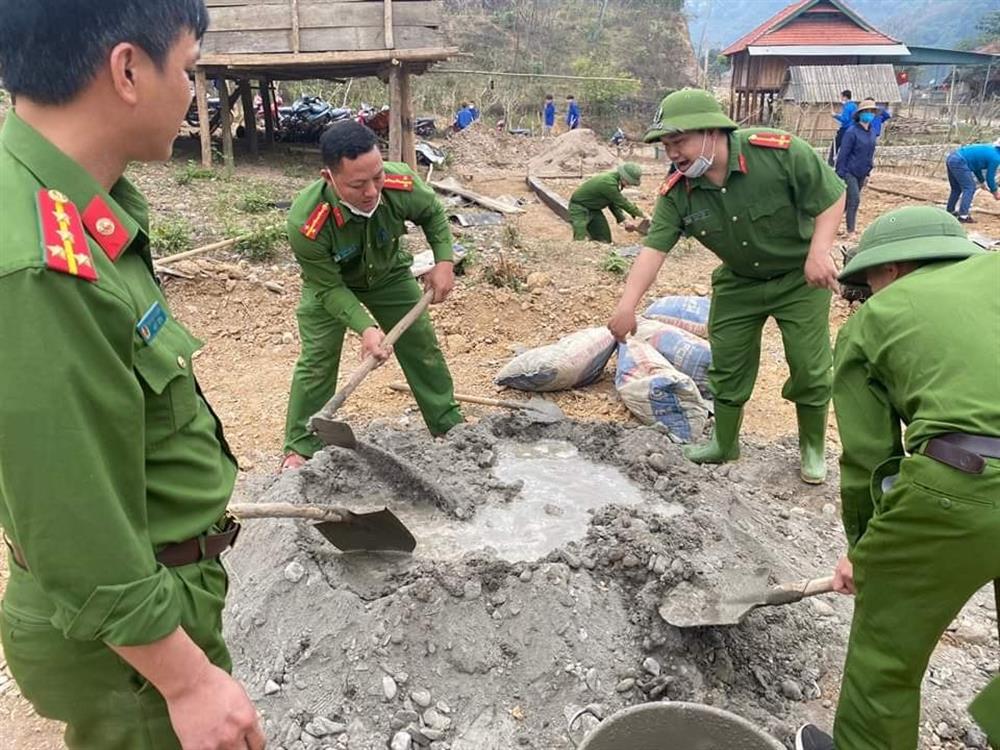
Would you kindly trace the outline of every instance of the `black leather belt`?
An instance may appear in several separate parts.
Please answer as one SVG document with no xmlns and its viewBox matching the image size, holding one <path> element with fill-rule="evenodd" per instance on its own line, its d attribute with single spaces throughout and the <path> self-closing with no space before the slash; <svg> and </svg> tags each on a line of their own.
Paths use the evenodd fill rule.
<svg viewBox="0 0 1000 750">
<path fill-rule="evenodd" d="M 223 551 L 235 544 L 241 527 L 232 517 L 227 516 L 220 532 L 213 534 L 204 534 L 181 542 L 168 544 L 156 553 L 156 560 L 163 565 L 169 567 L 177 567 L 219 557 Z M 14 560 L 21 568 L 28 569 L 27 563 L 21 549 L 3 534 L 3 540 L 9 549 Z"/>
<path fill-rule="evenodd" d="M 950 433 L 933 437 L 925 443 L 921 453 L 951 467 L 968 474 L 980 474 L 984 472 L 987 458 L 1000 458 L 1000 438 L 956 433 Z"/>
</svg>

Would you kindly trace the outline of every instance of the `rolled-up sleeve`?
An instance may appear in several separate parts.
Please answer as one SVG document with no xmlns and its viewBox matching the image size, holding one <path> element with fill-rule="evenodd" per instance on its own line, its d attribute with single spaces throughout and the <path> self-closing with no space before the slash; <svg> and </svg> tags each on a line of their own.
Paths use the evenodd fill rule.
<svg viewBox="0 0 1000 750">
<path fill-rule="evenodd" d="M 41 268 L 26 268 L 0 276 L 0 395 L 0 521 L 11 540 L 20 548 L 31 575 L 54 605 L 51 623 L 70 639 L 101 640 L 113 645 L 140 645 L 159 640 L 177 628 L 181 617 L 172 576 L 155 559 L 148 529 L 146 506 L 144 393 L 133 368 L 134 314 L 128 301 L 95 284 Z"/>
<path fill-rule="evenodd" d="M 449 262 L 454 260 L 453 240 L 447 216 L 433 189 L 413 173 L 413 190 L 411 194 L 412 213 L 407 217 L 421 228 L 430 247 L 436 262 Z"/>
</svg>

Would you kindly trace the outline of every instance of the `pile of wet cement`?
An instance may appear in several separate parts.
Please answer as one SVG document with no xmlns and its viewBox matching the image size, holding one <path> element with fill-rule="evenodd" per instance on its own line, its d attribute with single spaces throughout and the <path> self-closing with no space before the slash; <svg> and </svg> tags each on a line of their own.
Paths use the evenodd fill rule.
<svg viewBox="0 0 1000 750">
<path fill-rule="evenodd" d="M 264 714 L 271 746 L 294 750 L 308 748 L 497 750 L 566 748 L 566 718 L 583 705 L 597 703 L 605 714 L 648 700 L 693 700 L 733 710 L 785 741 L 798 721 L 819 716 L 827 723 L 843 654 L 849 603 L 836 601 L 759 610 L 735 628 L 678 630 L 662 622 L 656 612 L 661 597 L 680 581 L 710 582 L 728 571 L 766 566 L 782 581 L 826 573 L 841 546 L 836 519 L 819 509 L 832 489 L 807 490 L 787 479 L 795 470 L 793 449 L 752 449 L 738 467 L 705 468 L 689 464 L 664 435 L 652 429 L 602 423 L 529 426 L 499 418 L 457 428 L 439 443 L 422 433 L 375 429 L 364 437 L 401 457 L 442 489 L 433 499 L 383 466 L 377 474 L 353 452 L 336 449 L 319 454 L 303 471 L 282 476 L 258 497 L 262 501 L 325 502 L 360 508 L 388 504 L 416 531 L 421 543 L 413 555 L 340 555 L 302 521 L 250 521 L 228 561 L 234 580 L 227 616 L 227 633 L 239 675 Z M 531 528 L 497 527 L 494 549 L 461 550 L 461 525 L 508 506 L 514 514 L 532 488 L 510 478 L 509 457 L 534 453 L 541 444 L 545 452 L 599 462 L 604 484 L 629 478 L 641 495 L 624 505 L 610 492 L 576 540 L 565 541 L 535 560 L 519 544 Z M 554 503 L 539 517 L 523 516 L 523 524 L 537 527 L 562 521 L 564 507 Z M 471 546 L 480 546 L 484 527 L 480 526 Z"/>
</svg>

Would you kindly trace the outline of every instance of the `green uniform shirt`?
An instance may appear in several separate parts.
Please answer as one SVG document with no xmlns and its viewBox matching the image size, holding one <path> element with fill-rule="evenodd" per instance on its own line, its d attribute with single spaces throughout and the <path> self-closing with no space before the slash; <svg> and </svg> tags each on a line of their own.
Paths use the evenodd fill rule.
<svg viewBox="0 0 1000 750">
<path fill-rule="evenodd" d="M 620 178 L 616 169 L 593 177 L 584 182 L 571 196 L 570 202 L 592 211 L 599 211 L 609 207 L 617 222 L 621 223 L 625 218 L 624 212 L 636 218 L 640 218 L 644 215 L 639 208 L 625 198 L 620 188 Z"/>
<path fill-rule="evenodd" d="M 834 403 L 843 450 L 841 461 L 841 490 L 844 525 L 851 547 L 860 539 L 873 512 L 870 485 L 873 471 L 883 462 L 902 455 L 902 447 L 912 454 L 931 437 L 951 432 L 1000 437 L 1000 255 L 993 253 L 958 262 L 937 263 L 920 268 L 873 295 L 839 331 L 835 348 Z M 905 441 L 901 436 L 901 423 L 906 424 Z"/>
<path fill-rule="evenodd" d="M 305 285 L 304 293 L 316 293 L 331 316 L 358 333 L 376 324 L 352 291 L 372 289 L 398 271 L 412 266 L 413 256 L 400 248 L 399 238 L 407 232 L 404 221 L 409 220 L 421 227 L 437 261 L 452 261 L 452 237 L 446 213 L 434 193 L 406 164 L 386 162 L 387 185 L 382 191 L 380 204 L 370 219 L 356 215 L 340 202 L 332 189 L 321 179 L 311 184 L 296 197 L 289 214 L 288 231 L 291 246 L 300 264 Z M 412 190 L 389 188 L 392 183 L 412 186 Z M 312 221 L 314 238 L 307 236 Z M 391 179 L 398 174 L 402 179 Z"/>
<path fill-rule="evenodd" d="M 716 186 L 703 176 L 695 179 L 682 178 L 664 183 L 644 245 L 667 253 L 682 235 L 696 238 L 716 255 L 737 275 L 760 279 L 770 279 L 803 267 L 814 228 L 814 218 L 836 202 L 845 189 L 844 184 L 805 141 L 780 131 L 758 129 L 735 130 L 729 134 L 729 172 L 724 186 Z M 756 133 L 758 138 L 784 147 L 770 147 L 751 144 Z"/>
<path fill-rule="evenodd" d="M 145 644 L 162 638 L 177 628 L 180 617 L 172 575 L 153 558 L 156 547 L 199 535 L 220 518 L 231 495 L 236 469 L 217 420 L 201 395 L 192 372 L 192 356 L 201 344 L 170 314 L 153 274 L 148 239 L 148 206 L 140 193 L 123 177 L 106 193 L 85 170 L 10 111 L 0 136 L 0 353 L 0 526 L 24 554 L 30 574 L 51 601 L 50 622 L 70 639 L 101 639 L 113 645 Z M 76 206 L 83 221 L 65 235 L 72 241 L 79 277 L 48 267 L 65 257 L 66 246 L 45 244 L 39 190 L 50 189 Z M 162 310 L 161 327 L 150 326 L 145 340 L 136 325 L 155 304 Z M 82 277 L 88 268 L 97 273 L 94 282 Z"/>
</svg>

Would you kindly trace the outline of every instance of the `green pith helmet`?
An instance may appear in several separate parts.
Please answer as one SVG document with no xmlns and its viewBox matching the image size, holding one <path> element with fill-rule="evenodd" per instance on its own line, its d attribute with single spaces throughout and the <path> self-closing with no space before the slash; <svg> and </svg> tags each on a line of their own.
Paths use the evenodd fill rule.
<svg viewBox="0 0 1000 750">
<path fill-rule="evenodd" d="M 932 206 L 907 206 L 884 214 L 875 220 L 863 233 L 855 255 L 849 261 L 838 277 L 842 282 L 857 285 L 867 285 L 865 273 L 867 269 L 891 262 L 923 261 L 952 259 L 957 260 L 984 253 L 984 249 L 967 239 L 964 229 L 955 217 L 943 210 Z"/>
<path fill-rule="evenodd" d="M 644 142 L 651 143 L 658 141 L 665 135 L 686 131 L 711 129 L 736 130 L 738 125 L 725 115 L 719 102 L 707 91 L 699 89 L 685 88 L 670 94 L 663 99 L 650 128 L 643 137 Z"/>
<path fill-rule="evenodd" d="M 630 186 L 638 186 L 641 180 L 642 170 L 638 164 L 631 162 L 625 162 L 618 166 L 617 170 L 620 181 Z"/>
</svg>

